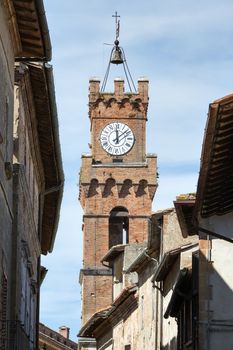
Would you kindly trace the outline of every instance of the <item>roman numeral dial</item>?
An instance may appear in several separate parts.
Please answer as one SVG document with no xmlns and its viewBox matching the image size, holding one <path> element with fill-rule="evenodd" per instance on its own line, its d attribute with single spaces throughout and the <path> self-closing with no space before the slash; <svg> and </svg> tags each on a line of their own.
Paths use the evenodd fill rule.
<svg viewBox="0 0 233 350">
<path fill-rule="evenodd" d="M 111 155 L 122 155 L 127 153 L 130 151 L 134 144 L 135 139 L 132 131 L 129 127 L 129 126 L 123 123 L 117 122 L 112 122 L 114 123 L 107 124 L 102 130 L 100 136 L 100 142 L 102 147 L 105 151 Z"/>
</svg>

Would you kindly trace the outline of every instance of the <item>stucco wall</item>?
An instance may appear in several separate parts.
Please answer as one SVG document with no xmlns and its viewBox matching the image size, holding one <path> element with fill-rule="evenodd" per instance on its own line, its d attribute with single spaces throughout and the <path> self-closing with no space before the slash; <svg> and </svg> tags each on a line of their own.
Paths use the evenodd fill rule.
<svg viewBox="0 0 233 350">
<path fill-rule="evenodd" d="M 200 350 L 207 350 L 205 349 L 218 350 L 224 343 L 224 349 L 229 350 L 233 348 L 233 280 L 232 276 L 233 254 L 233 244 L 229 242 L 211 236 L 207 237 L 203 236 L 200 242 L 200 269 L 199 292 L 200 307 L 199 311 L 200 317 L 200 329 L 199 331 L 200 337 L 199 341 L 200 345 Z M 229 238 L 233 238 L 233 233 L 232 229 L 233 223 L 233 213 L 229 213 L 221 216 L 213 216 L 207 219 L 202 219 L 201 226 Z"/>
<path fill-rule="evenodd" d="M 183 237 L 181 231 L 178 221 L 175 209 L 174 209 L 169 212 L 165 214 L 164 213 L 163 220 L 163 244 L 162 242 L 163 249 L 162 253 L 164 254 L 165 253 L 186 244 L 198 242 L 198 240 L 197 236 L 190 236 L 186 238 Z"/>
</svg>

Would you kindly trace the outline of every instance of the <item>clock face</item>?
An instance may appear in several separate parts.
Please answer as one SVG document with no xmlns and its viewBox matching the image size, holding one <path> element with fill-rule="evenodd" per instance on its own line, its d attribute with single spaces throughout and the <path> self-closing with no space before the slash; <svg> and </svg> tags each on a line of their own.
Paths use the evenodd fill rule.
<svg viewBox="0 0 233 350">
<path fill-rule="evenodd" d="M 118 122 L 114 122 L 105 126 L 101 132 L 100 137 L 100 142 L 103 149 L 108 153 L 112 155 L 121 155 L 125 154 L 130 151 L 133 146 L 135 140 L 134 135 L 131 129 L 126 124 Z"/>
</svg>

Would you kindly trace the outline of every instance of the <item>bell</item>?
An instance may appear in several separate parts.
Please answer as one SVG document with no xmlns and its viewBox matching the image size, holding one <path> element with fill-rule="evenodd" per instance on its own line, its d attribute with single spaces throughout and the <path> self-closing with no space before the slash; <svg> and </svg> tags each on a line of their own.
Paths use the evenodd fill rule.
<svg viewBox="0 0 233 350">
<path fill-rule="evenodd" d="M 112 53 L 110 62 L 113 64 L 121 64 L 123 63 L 123 59 L 121 49 L 117 46 L 116 45 L 113 49 L 113 52 Z"/>
</svg>

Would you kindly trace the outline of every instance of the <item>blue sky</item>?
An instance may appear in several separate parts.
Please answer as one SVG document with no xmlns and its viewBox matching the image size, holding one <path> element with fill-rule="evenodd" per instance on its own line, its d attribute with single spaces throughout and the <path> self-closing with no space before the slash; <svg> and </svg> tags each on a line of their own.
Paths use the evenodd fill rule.
<svg viewBox="0 0 233 350">
<path fill-rule="evenodd" d="M 61 324 L 71 327 L 71 337 L 75 340 L 80 324 L 80 291 L 78 282 L 79 270 L 82 264 L 82 212 L 78 200 L 78 177 L 81 153 L 89 152 L 88 145 L 90 138 L 88 112 L 88 81 L 93 75 L 103 79 L 107 66 L 111 47 L 103 43 L 113 43 L 115 34 L 115 24 L 112 15 L 117 10 L 121 16 L 120 43 L 124 49 L 129 67 L 135 81 L 143 75 L 150 79 L 150 102 L 147 127 L 147 152 L 158 154 L 159 187 L 153 205 L 154 210 L 171 207 L 176 194 L 195 191 L 199 168 L 199 162 L 208 107 L 213 100 L 232 92 L 233 52 L 232 40 L 233 34 L 232 18 L 233 4 L 232 0 L 194 0 L 147 0 L 143 1 L 81 0 L 58 1 L 45 0 L 45 6 L 53 49 L 53 60 L 61 144 L 66 182 L 59 227 L 53 253 L 43 258 L 43 263 L 49 271 L 41 289 L 41 321 L 56 330 Z M 112 90 L 112 77 L 124 75 L 120 67 L 112 67 L 109 78 L 108 90 Z"/>
</svg>

